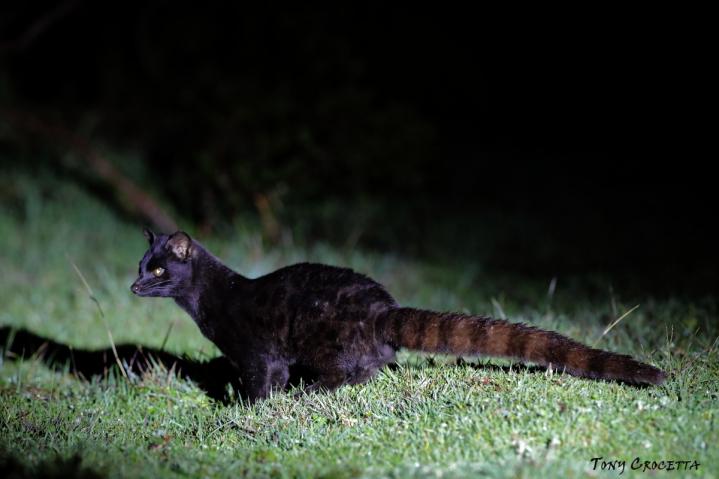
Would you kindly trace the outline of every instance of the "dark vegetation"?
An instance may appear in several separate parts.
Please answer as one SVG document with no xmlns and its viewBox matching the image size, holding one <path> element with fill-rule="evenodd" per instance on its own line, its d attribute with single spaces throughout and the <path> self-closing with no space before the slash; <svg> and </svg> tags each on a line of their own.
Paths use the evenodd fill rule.
<svg viewBox="0 0 719 479">
<path fill-rule="evenodd" d="M 46 169 L 83 185 L 137 220 L 161 225 L 193 224 L 205 234 L 223 234 L 237 217 L 257 217 L 271 243 L 288 237 L 319 240 L 463 263 L 470 257 L 489 271 L 545 278 L 599 273 L 636 292 L 704 294 L 716 290 L 716 254 L 709 234 L 712 190 L 673 101 L 674 75 L 654 75 L 658 63 L 680 61 L 661 37 L 644 49 L 630 25 L 618 25 L 611 35 L 583 24 L 562 31 L 521 21 L 512 35 L 492 28 L 491 14 L 335 6 L 321 11 L 226 4 L 202 6 L 154 1 L 111 5 L 69 0 L 50 7 L 13 1 L 4 6 L 0 28 L 0 151 L 4 168 Z M 159 217 L 141 198 L 128 207 L 127 199 L 144 191 L 170 213 Z M 92 156 L 106 157 L 119 174 L 112 176 Z M 138 188 L 126 190 L 118 176 L 131 180 Z"/>
</svg>

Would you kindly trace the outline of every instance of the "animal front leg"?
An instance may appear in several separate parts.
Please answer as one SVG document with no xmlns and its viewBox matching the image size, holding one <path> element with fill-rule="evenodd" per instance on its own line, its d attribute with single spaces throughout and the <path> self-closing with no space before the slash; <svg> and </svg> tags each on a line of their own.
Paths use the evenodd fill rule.
<svg viewBox="0 0 719 479">
<path fill-rule="evenodd" d="M 249 367 L 244 368 L 240 376 L 242 384 L 243 394 L 251 402 L 266 398 L 272 390 L 285 390 L 289 377 L 289 370 L 287 362 L 281 359 L 264 357 L 259 359 Z"/>
</svg>

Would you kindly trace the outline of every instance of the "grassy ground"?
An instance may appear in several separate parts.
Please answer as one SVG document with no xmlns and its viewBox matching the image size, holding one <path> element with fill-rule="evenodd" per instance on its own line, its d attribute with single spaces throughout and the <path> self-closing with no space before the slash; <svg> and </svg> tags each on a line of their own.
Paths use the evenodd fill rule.
<svg viewBox="0 0 719 479">
<path fill-rule="evenodd" d="M 631 460 L 697 460 L 699 470 L 660 472 L 668 477 L 719 476 L 717 313 L 715 302 L 622 297 L 620 291 L 589 297 L 560 279 L 552 295 L 546 294 L 551 277 L 540 283 L 483 277 L 480 266 L 451 267 L 426 264 L 395 256 L 332 248 L 321 244 L 265 248 L 255 228 L 238 224 L 233 238 L 203 240 L 208 247 L 245 275 L 255 276 L 300 259 L 350 266 L 383 281 L 403 304 L 435 309 L 490 313 L 561 331 L 582 341 L 634 355 L 668 370 L 671 376 L 665 386 L 642 389 L 539 372 L 498 361 L 458 365 L 453 358 L 401 354 L 398 368 L 385 370 L 367 385 L 343 388 L 332 394 L 280 394 L 255 405 L 216 402 L 191 381 L 180 379 L 159 366 L 143 374 L 125 377 L 116 369 L 87 381 L 32 357 L 21 360 L 3 355 L 0 369 L 0 471 L 31 474 L 45 468 L 78 474 L 120 477 L 481 477 L 551 477 L 618 476 L 618 471 L 593 470 L 592 458 L 627 461 L 625 476 L 631 474 Z M 169 300 L 139 299 L 128 292 L 146 243 L 137 226 L 117 220 L 113 212 L 76 189 L 55 184 L 40 190 L 29 178 L 16 177 L 0 205 L 0 326 L 18 327 L 76 348 L 106 348 L 113 342 L 139 344 L 206 360 L 218 354 L 186 315 Z M 71 264 L 80 269 L 104 313 L 104 320 Z M 641 305 L 605 335 L 604 327 L 637 304 Z"/>
</svg>

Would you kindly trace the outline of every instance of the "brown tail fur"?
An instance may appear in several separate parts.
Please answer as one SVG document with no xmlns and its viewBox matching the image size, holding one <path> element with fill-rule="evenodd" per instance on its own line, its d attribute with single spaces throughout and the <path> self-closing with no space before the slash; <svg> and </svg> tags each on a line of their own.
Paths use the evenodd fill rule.
<svg viewBox="0 0 719 479">
<path fill-rule="evenodd" d="M 385 313 L 383 320 L 385 339 L 392 345 L 420 351 L 464 355 L 481 355 L 513 358 L 545 366 L 577 376 L 599 379 L 617 380 L 634 384 L 661 384 L 667 375 L 662 370 L 635 360 L 629 356 L 592 348 L 554 332 L 542 330 L 519 323 L 512 323 L 480 316 L 473 316 L 451 313 L 440 313 L 409 308 L 396 308 Z"/>
</svg>

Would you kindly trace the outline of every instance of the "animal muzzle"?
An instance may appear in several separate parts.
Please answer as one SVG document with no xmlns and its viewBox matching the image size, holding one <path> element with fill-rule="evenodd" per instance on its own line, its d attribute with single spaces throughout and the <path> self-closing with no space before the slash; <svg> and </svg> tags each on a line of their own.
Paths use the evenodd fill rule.
<svg viewBox="0 0 719 479">
<path fill-rule="evenodd" d="M 138 278 L 130 287 L 131 292 L 137 295 L 142 295 L 142 293 L 145 287 L 142 284 L 141 278 Z"/>
</svg>

